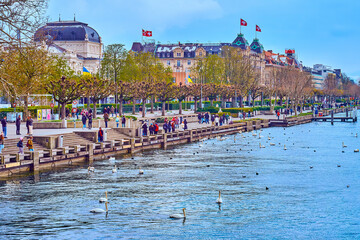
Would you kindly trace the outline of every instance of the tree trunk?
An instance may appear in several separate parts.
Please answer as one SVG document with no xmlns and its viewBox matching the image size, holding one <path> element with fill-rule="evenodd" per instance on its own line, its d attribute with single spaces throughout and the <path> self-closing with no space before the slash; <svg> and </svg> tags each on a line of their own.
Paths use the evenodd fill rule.
<svg viewBox="0 0 360 240">
<path fill-rule="evenodd" d="M 89 111 L 91 107 L 90 106 L 90 96 L 87 96 L 87 110 Z"/>
<path fill-rule="evenodd" d="M 28 109 L 28 96 L 26 96 L 28 95 L 24 96 L 24 111 L 25 117 L 29 116 Z"/>
<path fill-rule="evenodd" d="M 165 116 L 165 106 L 166 102 L 164 101 L 162 101 L 162 116 Z"/>
<path fill-rule="evenodd" d="M 213 102 L 215 100 L 211 98 L 210 101 L 211 107 L 213 107 Z"/>
<path fill-rule="evenodd" d="M 133 103 L 132 114 L 135 114 L 136 112 L 135 98 L 134 100 L 133 98 Z"/>
<path fill-rule="evenodd" d="M 242 109 L 243 105 L 243 97 L 242 96 L 238 96 L 240 97 L 240 106 Z"/>
<path fill-rule="evenodd" d="M 96 109 L 97 111 L 97 106 L 96 105 L 97 101 L 93 100 L 93 118 L 96 118 L 97 114 Z"/>
<path fill-rule="evenodd" d="M 182 114 L 182 101 L 179 100 L 179 114 Z"/>
<path fill-rule="evenodd" d="M 232 102 L 232 107 L 235 108 L 236 108 L 237 97 L 237 93 L 235 90 L 235 95 Z"/>
<path fill-rule="evenodd" d="M 146 99 L 142 99 L 142 117 L 145 117 L 145 109 L 146 111 L 145 106 L 146 108 L 145 103 Z"/>
<path fill-rule="evenodd" d="M 150 98 L 151 104 L 151 113 L 154 113 L 154 96 L 151 96 L 151 100 Z"/>
<path fill-rule="evenodd" d="M 122 116 L 123 114 L 123 99 L 120 99 L 119 104 L 119 109 L 118 110 L 119 116 Z"/>
<path fill-rule="evenodd" d="M 226 107 L 225 99 L 223 96 L 221 99 L 221 107 L 224 108 Z"/>
<path fill-rule="evenodd" d="M 66 103 L 61 103 L 61 119 L 65 119 L 66 113 Z"/>
<path fill-rule="evenodd" d="M 194 112 L 197 112 L 197 99 L 194 99 Z"/>
</svg>

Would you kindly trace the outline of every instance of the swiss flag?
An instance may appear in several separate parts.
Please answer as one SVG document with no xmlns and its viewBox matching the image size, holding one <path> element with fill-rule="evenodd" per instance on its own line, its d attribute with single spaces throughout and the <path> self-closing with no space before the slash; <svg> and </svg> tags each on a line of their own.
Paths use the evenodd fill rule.
<svg viewBox="0 0 360 240">
<path fill-rule="evenodd" d="M 259 26 L 257 24 L 256 26 L 256 31 L 261 32 L 261 30 Z"/>
<path fill-rule="evenodd" d="M 142 30 L 142 36 L 149 37 L 153 36 L 152 35 L 152 31 L 147 31 L 143 29 Z"/>
<path fill-rule="evenodd" d="M 245 20 L 241 19 L 240 24 L 241 22 L 241 26 L 247 26 L 247 22 Z"/>
</svg>

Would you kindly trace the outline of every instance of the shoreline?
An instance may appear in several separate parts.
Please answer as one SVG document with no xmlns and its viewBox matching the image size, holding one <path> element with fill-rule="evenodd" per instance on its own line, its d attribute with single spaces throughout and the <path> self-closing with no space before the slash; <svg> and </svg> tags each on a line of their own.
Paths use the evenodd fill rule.
<svg viewBox="0 0 360 240">
<path fill-rule="evenodd" d="M 40 152 L 36 152 L 30 153 L 29 159 L 9 163 L 5 164 L 5 167 L 0 169 L 0 180 L 17 179 L 31 175 L 36 175 L 40 173 L 54 170 L 60 167 L 63 168 L 76 165 L 92 165 L 94 161 L 104 160 L 110 157 L 121 155 L 125 157 L 132 154 L 146 150 L 159 149 L 167 149 L 167 147 L 199 141 L 202 139 L 234 134 L 241 132 L 248 132 L 270 127 L 289 127 L 312 122 L 314 119 L 311 114 L 306 116 L 295 117 L 282 120 L 271 121 L 268 119 L 252 120 L 220 126 L 208 126 L 190 130 L 180 131 L 169 133 L 165 133 L 143 137 L 130 137 L 126 139 L 106 141 L 102 143 L 89 143 L 85 144 L 77 143 L 80 145 L 63 147 L 59 149 L 51 149 Z M 334 113 L 345 112 L 345 108 L 334 109 Z M 323 115 L 325 116 L 330 115 L 330 110 Z M 91 133 L 96 135 L 96 132 L 87 132 L 87 136 Z M 50 139 L 55 136 L 48 136 Z"/>
</svg>

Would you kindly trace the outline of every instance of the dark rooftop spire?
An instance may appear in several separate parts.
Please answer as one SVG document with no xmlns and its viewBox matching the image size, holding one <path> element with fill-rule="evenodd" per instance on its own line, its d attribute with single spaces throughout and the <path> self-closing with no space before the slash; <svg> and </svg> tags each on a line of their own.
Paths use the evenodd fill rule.
<svg viewBox="0 0 360 240">
<path fill-rule="evenodd" d="M 74 21 L 76 21 L 76 16 L 74 12 Z"/>
</svg>

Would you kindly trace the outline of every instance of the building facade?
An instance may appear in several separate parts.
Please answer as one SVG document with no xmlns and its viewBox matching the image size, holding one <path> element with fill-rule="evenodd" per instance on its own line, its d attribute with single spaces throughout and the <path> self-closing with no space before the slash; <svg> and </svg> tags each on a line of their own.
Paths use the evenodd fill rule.
<svg viewBox="0 0 360 240">
<path fill-rule="evenodd" d="M 102 58 L 103 46 L 101 39 L 97 31 L 85 23 L 76 21 L 60 21 L 47 23 L 47 24 L 36 31 L 34 35 L 34 40 L 40 44 L 47 47 L 48 51 L 51 53 L 62 57 L 68 61 L 70 67 L 78 74 L 82 74 L 84 66 L 90 73 L 97 73 L 100 68 L 100 63 Z"/>
</svg>

